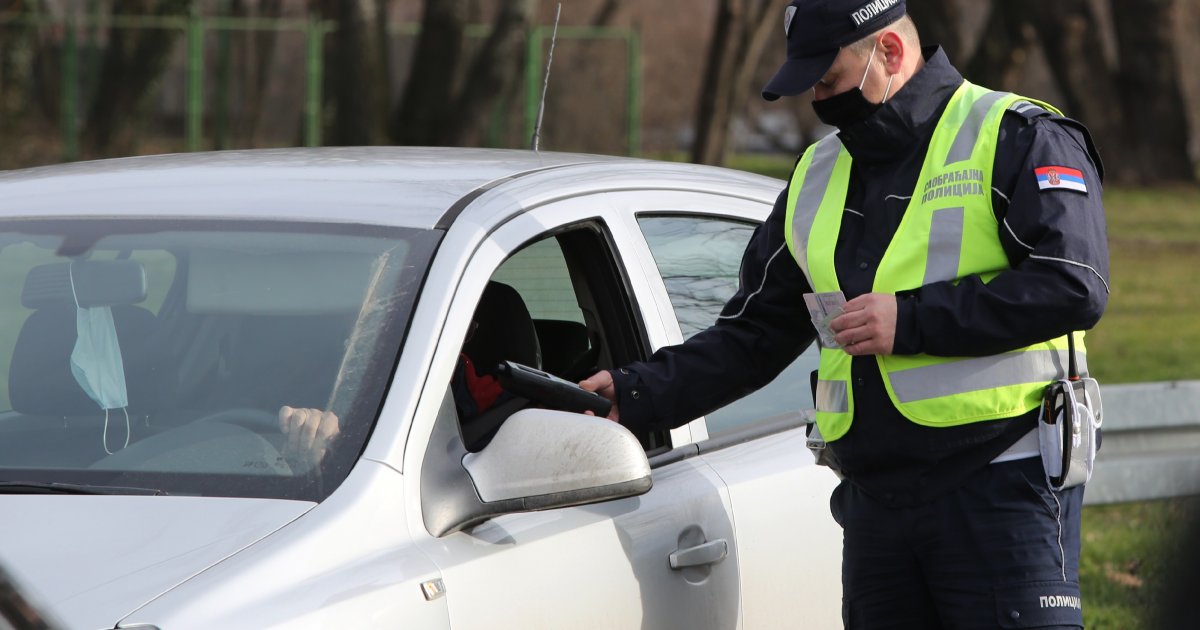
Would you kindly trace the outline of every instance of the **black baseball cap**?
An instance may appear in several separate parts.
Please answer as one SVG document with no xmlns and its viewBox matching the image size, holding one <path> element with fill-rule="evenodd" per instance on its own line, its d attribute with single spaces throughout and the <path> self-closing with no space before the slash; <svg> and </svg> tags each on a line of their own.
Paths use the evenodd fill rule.
<svg viewBox="0 0 1200 630">
<path fill-rule="evenodd" d="M 785 33 L 787 44 L 787 59 L 762 91 L 763 98 L 772 102 L 780 97 L 800 94 L 812 88 L 831 67 L 840 49 L 902 18 L 906 12 L 905 0 L 793 0 L 785 10 Z"/>
</svg>

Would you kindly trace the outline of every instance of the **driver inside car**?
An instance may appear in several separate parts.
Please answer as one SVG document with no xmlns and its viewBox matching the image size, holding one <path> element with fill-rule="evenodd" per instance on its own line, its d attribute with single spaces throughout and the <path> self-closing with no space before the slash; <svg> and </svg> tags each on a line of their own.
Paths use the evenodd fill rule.
<svg viewBox="0 0 1200 630">
<path fill-rule="evenodd" d="M 530 401 L 519 398 L 504 390 L 495 374 L 495 367 L 505 359 L 541 368 L 541 351 L 534 323 L 522 298 L 511 286 L 490 280 L 473 314 L 450 384 L 465 445 L 472 452 L 482 449 L 506 418 L 514 412 L 529 405 Z M 335 413 L 318 409 L 284 406 L 279 409 L 279 426 L 285 437 L 284 457 L 290 463 L 297 462 L 293 469 L 305 470 L 320 463 L 340 431 L 339 418 Z"/>
<path fill-rule="evenodd" d="M 285 405 L 278 410 L 279 427 L 285 437 L 283 455 L 286 461 L 297 464 L 292 469 L 305 470 L 320 464 L 332 442 L 340 432 L 339 417 L 334 412 L 311 408 L 295 408 Z M 452 394 L 462 422 L 466 423 L 512 395 L 503 390 L 498 380 L 491 374 L 479 371 L 465 352 L 460 352 L 451 383 Z M 472 320 L 466 341 L 470 342 L 479 324 Z"/>
<path fill-rule="evenodd" d="M 278 411 L 279 426 L 285 437 L 282 454 L 293 470 L 308 470 L 320 464 L 332 441 L 340 432 L 339 418 L 334 412 L 308 408 L 295 408 L 284 405 Z"/>
</svg>

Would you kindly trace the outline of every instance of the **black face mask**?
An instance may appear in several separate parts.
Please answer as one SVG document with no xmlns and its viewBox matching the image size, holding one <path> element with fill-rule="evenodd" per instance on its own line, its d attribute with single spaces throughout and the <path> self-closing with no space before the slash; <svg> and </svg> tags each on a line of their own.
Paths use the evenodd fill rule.
<svg viewBox="0 0 1200 630">
<path fill-rule="evenodd" d="M 841 93 L 822 100 L 813 100 L 812 106 L 821 123 L 843 129 L 863 121 L 874 115 L 883 104 L 870 103 L 863 94 L 862 90 L 856 87 Z"/>
</svg>

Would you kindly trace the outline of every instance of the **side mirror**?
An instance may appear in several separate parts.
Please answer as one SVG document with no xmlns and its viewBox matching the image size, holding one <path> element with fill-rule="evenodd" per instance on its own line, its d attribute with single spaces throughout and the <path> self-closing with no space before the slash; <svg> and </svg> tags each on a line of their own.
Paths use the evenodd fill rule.
<svg viewBox="0 0 1200 630">
<path fill-rule="evenodd" d="M 643 493 L 650 489 L 650 468 L 643 450 L 636 438 L 625 428 L 610 420 L 571 413 L 538 409 L 528 409 L 516 413 L 507 420 L 487 447 L 478 453 L 466 454 L 462 463 L 484 502 L 522 500 L 528 509 L 548 509 Z"/>
<path fill-rule="evenodd" d="M 463 530 L 498 515 L 590 504 L 642 494 L 650 490 L 652 481 L 649 464 L 639 441 L 625 428 L 609 420 L 565 412 L 537 409 L 521 410 L 508 418 L 485 449 L 478 453 L 467 453 L 458 434 L 452 403 L 446 403 L 434 431 L 422 470 L 422 510 L 426 528 L 435 538 Z"/>
</svg>

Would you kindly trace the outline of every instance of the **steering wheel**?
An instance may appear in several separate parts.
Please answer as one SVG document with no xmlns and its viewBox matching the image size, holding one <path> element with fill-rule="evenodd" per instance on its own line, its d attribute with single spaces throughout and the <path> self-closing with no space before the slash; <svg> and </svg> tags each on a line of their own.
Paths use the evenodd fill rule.
<svg viewBox="0 0 1200 630">
<path fill-rule="evenodd" d="M 199 418 L 195 422 L 223 422 L 238 425 L 261 433 L 266 432 L 280 433 L 281 429 L 277 414 L 255 408 L 243 407 L 237 407 L 224 410 Z"/>
</svg>

